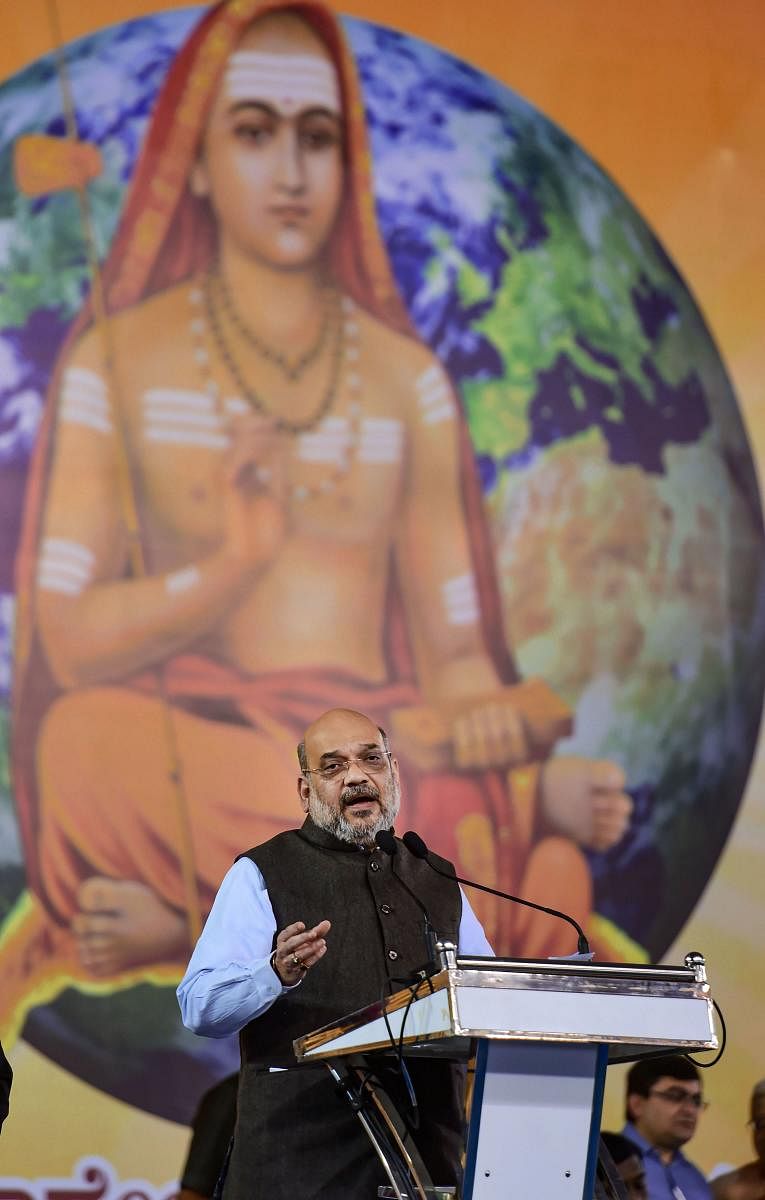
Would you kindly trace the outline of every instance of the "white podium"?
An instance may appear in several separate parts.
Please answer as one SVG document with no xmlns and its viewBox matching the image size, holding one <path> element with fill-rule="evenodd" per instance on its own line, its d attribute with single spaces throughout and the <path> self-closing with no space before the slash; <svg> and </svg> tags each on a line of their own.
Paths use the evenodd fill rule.
<svg viewBox="0 0 765 1200">
<path fill-rule="evenodd" d="M 438 974 L 295 1041 L 294 1046 L 298 1060 L 330 1060 L 363 1052 L 392 1051 L 401 1043 L 409 1054 L 436 1054 L 462 1061 L 475 1053 L 475 1078 L 468 1130 L 462 1200 L 592 1200 L 605 1075 L 608 1062 L 633 1060 L 646 1054 L 717 1049 L 712 1002 L 703 956 L 689 953 L 683 966 L 604 964 L 566 960 L 517 960 L 457 957 L 454 945 L 439 944 L 442 968 Z"/>
</svg>

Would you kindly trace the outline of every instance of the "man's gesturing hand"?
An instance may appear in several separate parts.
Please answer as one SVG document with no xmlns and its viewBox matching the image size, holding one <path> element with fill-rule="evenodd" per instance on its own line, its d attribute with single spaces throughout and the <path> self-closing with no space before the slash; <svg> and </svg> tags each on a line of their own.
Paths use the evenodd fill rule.
<svg viewBox="0 0 765 1200">
<path fill-rule="evenodd" d="M 293 986 L 302 979 L 306 972 L 322 958 L 327 949 L 326 936 L 331 926 L 327 919 L 307 930 L 303 922 L 296 922 L 286 927 L 277 935 L 276 946 L 271 959 L 273 968 L 285 986 Z"/>
</svg>

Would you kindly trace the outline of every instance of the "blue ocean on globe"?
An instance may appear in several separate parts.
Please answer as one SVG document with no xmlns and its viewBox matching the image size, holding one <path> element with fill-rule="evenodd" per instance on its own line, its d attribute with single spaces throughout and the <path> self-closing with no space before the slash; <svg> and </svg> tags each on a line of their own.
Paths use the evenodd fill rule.
<svg viewBox="0 0 765 1200">
<path fill-rule="evenodd" d="M 611 757 L 627 770 L 636 811 L 629 833 L 613 851 L 590 855 L 597 911 L 659 958 L 684 923 L 714 869 L 740 802 L 755 746 L 765 680 L 765 604 L 762 514 L 755 471 L 739 409 L 719 352 L 691 293 L 646 222 L 616 184 L 567 134 L 514 92 L 463 61 L 399 32 L 347 17 L 343 22 L 359 67 L 372 147 L 378 220 L 413 325 L 446 367 L 464 403 L 490 524 L 509 638 L 522 673 L 544 677 L 576 710 L 576 730 L 562 750 Z M 13 572 L 27 469 L 57 351 L 89 285 L 76 198 L 70 193 L 30 200 L 16 190 L 12 170 L 13 142 L 27 132 L 66 133 L 56 63 L 49 55 L 0 85 L 0 683 L 4 743 L 12 678 Z M 81 39 L 66 49 L 80 137 L 100 146 L 106 171 L 89 189 L 98 251 L 107 254 L 154 100 L 171 60 L 203 10 L 190 8 L 127 22 Z M 124 1022 L 127 1061 L 107 1066 L 88 1021 L 88 1000 L 71 992 L 39 1016 L 26 1035 L 65 1064 L 72 1055 L 84 1075 L 137 1103 L 143 1061 L 130 1044 L 131 997 L 112 997 L 112 1025 Z M 152 999 L 145 987 L 143 1001 L 158 1013 L 140 1052 L 163 1056 L 169 1085 L 157 1111 L 185 1121 L 189 1100 L 187 1057 L 198 1063 L 199 1083 L 234 1066 L 235 1048 L 203 1047 L 179 1029 L 173 998 Z M 0 915 L 12 904 L 24 881 L 5 753 L 0 766 Z"/>
</svg>

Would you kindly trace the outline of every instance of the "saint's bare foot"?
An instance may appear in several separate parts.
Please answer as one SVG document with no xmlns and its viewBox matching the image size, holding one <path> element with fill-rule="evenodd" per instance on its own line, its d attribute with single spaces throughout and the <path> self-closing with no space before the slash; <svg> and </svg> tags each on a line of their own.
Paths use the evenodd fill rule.
<svg viewBox="0 0 765 1200">
<path fill-rule="evenodd" d="M 136 881 L 123 881 L 94 876 L 83 883 L 78 892 L 78 913 L 72 921 L 72 930 L 76 939 L 81 963 L 92 975 L 101 976 L 114 974 L 129 968 L 159 961 L 182 961 L 189 956 L 190 945 L 185 915 L 169 907 L 147 886 Z"/>
</svg>

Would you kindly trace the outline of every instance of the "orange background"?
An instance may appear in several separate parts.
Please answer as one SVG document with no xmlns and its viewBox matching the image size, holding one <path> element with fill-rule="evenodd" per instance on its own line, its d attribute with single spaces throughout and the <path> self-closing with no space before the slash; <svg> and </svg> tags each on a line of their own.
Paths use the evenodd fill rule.
<svg viewBox="0 0 765 1200">
<path fill-rule="evenodd" d="M 483 0 L 458 5 L 451 0 L 357 0 L 337 5 L 343 12 L 399 28 L 451 51 L 506 83 L 563 127 L 611 175 L 649 221 L 697 299 L 716 338 L 738 394 L 761 476 L 765 453 L 765 6 L 754 0 Z M 713 1105 L 689 1151 L 705 1170 L 717 1162 L 739 1162 L 751 1156 L 744 1124 L 749 1087 L 765 1074 L 765 935 L 763 878 L 765 863 L 765 759 L 761 742 L 746 798 L 723 859 L 693 917 L 668 955 L 670 961 L 697 947 L 707 953 L 711 982 L 729 1023 L 729 1050 L 720 1066 L 703 1079 Z M 13 1174 L 68 1173 L 80 1154 L 103 1153 L 121 1172 L 164 1184 L 179 1169 L 186 1132 L 106 1098 L 55 1068 L 22 1044 L 12 1052 L 16 1074 L 12 1115 L 3 1134 L 0 1169 Z M 0 80 L 51 49 L 51 0 L 0 0 Z M 55 0 L 63 42 L 139 14 L 186 5 L 155 0 Z M 607 1089 L 606 1124 L 621 1124 L 622 1075 L 612 1075 Z M 41 1129 L 46 1128 L 46 1163 L 39 1162 Z"/>
</svg>

